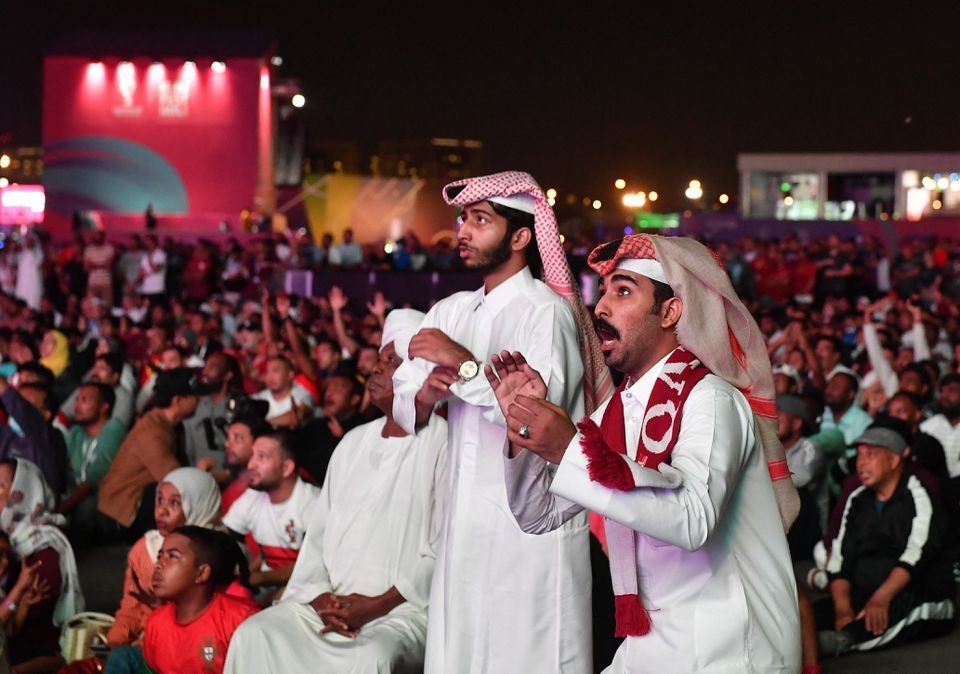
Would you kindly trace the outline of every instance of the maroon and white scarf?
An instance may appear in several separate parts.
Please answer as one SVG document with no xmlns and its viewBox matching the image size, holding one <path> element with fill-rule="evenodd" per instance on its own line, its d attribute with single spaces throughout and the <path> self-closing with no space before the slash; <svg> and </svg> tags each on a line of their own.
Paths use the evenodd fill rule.
<svg viewBox="0 0 960 674">
<path fill-rule="evenodd" d="M 582 434 L 581 445 L 587 460 L 588 473 L 592 480 L 612 489 L 628 491 L 642 485 L 637 482 L 635 467 L 657 470 L 662 463 L 668 463 L 680 432 L 680 422 L 685 402 L 692 388 L 710 372 L 693 354 L 680 347 L 673 352 L 664 365 L 653 386 L 643 417 L 635 459 L 630 459 L 626 446 L 623 401 L 620 394 L 627 385 L 626 380 L 613 396 L 604 412 L 600 426 L 587 416 L 578 426 Z M 638 586 L 635 531 L 607 518 L 606 529 L 616 609 L 616 636 L 640 636 L 649 632 L 651 625 L 648 613 L 643 605 Z"/>
</svg>

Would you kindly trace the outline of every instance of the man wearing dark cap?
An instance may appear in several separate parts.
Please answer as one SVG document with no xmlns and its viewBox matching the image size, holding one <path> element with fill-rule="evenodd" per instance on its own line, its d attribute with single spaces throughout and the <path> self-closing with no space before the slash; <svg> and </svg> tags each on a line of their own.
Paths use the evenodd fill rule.
<svg viewBox="0 0 960 674">
<path fill-rule="evenodd" d="M 833 541 L 828 565 L 831 597 L 815 605 L 821 655 L 836 655 L 851 651 L 866 651 L 910 638 L 924 638 L 944 634 L 951 629 L 954 612 L 954 590 L 950 560 L 945 551 L 946 520 L 941 502 L 908 467 L 907 427 L 897 420 L 888 419 L 872 425 L 854 441 L 857 451 L 857 472 L 862 485 L 852 492 L 845 505 L 839 533 Z"/>
<path fill-rule="evenodd" d="M 189 368 L 178 368 L 159 372 L 155 396 L 157 407 L 143 416 L 132 429 L 119 449 L 110 469 L 101 481 L 98 506 L 100 514 L 99 527 L 104 537 L 119 536 L 133 540 L 153 526 L 153 497 L 157 484 L 167 473 L 181 466 L 181 461 L 178 457 L 176 427 L 196 412 L 199 396 L 210 392 L 210 387 L 204 384 L 196 371 Z"/>
</svg>

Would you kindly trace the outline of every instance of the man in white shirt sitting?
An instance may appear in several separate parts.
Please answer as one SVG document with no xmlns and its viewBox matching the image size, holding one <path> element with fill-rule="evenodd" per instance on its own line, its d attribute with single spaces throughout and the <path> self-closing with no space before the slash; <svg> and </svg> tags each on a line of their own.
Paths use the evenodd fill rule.
<svg viewBox="0 0 960 674">
<path fill-rule="evenodd" d="M 368 382 L 369 398 L 386 416 L 348 431 L 334 453 L 319 502 L 309 526 L 306 540 L 282 602 L 240 625 L 231 642 L 224 672 L 422 672 L 426 631 L 426 608 L 434 562 L 436 502 L 445 463 L 447 422 L 435 415 L 414 435 L 407 434 L 392 418 L 393 374 L 402 359 L 400 355 L 423 315 L 409 310 L 396 310 L 388 316 L 379 358 Z"/>
<path fill-rule="evenodd" d="M 952 483 L 960 477 L 960 374 L 952 373 L 944 376 L 939 382 L 938 413 L 920 424 L 920 430 L 936 438 L 943 447 L 949 473 Z"/>
<path fill-rule="evenodd" d="M 254 442 L 253 455 L 248 463 L 250 481 L 249 488 L 233 504 L 223 519 L 223 524 L 240 538 L 250 533 L 261 550 L 261 559 L 257 569 L 251 573 L 250 581 L 255 587 L 274 588 L 285 585 L 291 574 L 320 493 L 320 489 L 301 480 L 297 474 L 294 433 L 282 429 L 259 436 Z"/>
</svg>

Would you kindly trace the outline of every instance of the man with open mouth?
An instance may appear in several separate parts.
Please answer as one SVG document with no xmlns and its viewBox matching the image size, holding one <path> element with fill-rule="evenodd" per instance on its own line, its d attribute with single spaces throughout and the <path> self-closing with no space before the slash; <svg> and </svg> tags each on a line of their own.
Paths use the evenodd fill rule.
<svg viewBox="0 0 960 674">
<path fill-rule="evenodd" d="M 544 194 L 532 177 L 522 172 L 506 172 L 455 182 L 443 188 L 446 202 L 461 207 L 458 236 L 460 255 L 466 267 L 482 273 L 484 285 L 476 291 L 458 293 L 437 303 L 425 317 L 420 330 L 409 343 L 409 357 L 394 373 L 394 419 L 410 433 L 426 421 L 437 404 L 448 404 L 448 476 L 438 548 L 429 605 L 425 671 L 429 674 L 558 672 L 581 673 L 591 671 L 591 590 L 587 513 L 574 516 L 545 536 L 530 536 L 521 531 L 510 512 L 500 458 L 506 439 L 506 425 L 493 392 L 479 370 L 491 354 L 522 349 L 546 377 L 545 397 L 578 418 L 610 381 L 600 357 L 581 359 L 581 344 L 596 347 L 596 338 L 560 244 L 555 218 Z M 542 265 L 544 282 L 537 280 Z"/>
<path fill-rule="evenodd" d="M 543 397 L 545 387 L 535 365 L 521 353 L 500 354 L 485 371 L 509 425 L 504 464 L 510 507 L 523 531 L 536 534 L 551 532 L 586 508 L 604 515 L 616 606 L 617 635 L 626 637 L 607 672 L 798 672 L 801 661 L 799 618 L 795 582 L 784 530 L 795 517 L 798 503 L 777 435 L 772 372 L 760 330 L 733 290 L 726 273 L 708 249 L 692 239 L 638 235 L 598 246 L 587 262 L 601 277 L 594 327 L 607 365 L 625 374 L 625 381 L 609 400 L 577 426 L 563 410 Z"/>
</svg>

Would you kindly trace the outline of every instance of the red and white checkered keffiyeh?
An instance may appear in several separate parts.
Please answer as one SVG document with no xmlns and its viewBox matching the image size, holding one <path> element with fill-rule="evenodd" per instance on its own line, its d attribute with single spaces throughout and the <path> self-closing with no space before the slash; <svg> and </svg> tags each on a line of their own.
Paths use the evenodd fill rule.
<svg viewBox="0 0 960 674">
<path fill-rule="evenodd" d="M 536 238 L 543 265 L 543 281 L 569 303 L 574 310 L 578 326 L 584 366 L 584 388 L 586 413 L 590 413 L 613 392 L 613 381 L 606 365 L 593 325 L 593 318 L 586 308 L 560 242 L 556 219 L 543 191 L 531 175 L 518 171 L 506 171 L 499 173 L 456 181 L 445 186 L 443 190 L 443 197 L 448 204 L 462 207 L 494 197 L 508 197 L 516 195 L 527 195 L 533 198 L 535 205 L 534 217 Z M 464 187 L 452 197 L 448 195 L 448 189 L 460 186 Z"/>
<path fill-rule="evenodd" d="M 738 297 L 719 259 L 709 248 L 690 238 L 635 235 L 597 246 L 588 258 L 588 265 L 599 274 L 607 275 L 624 259 L 656 260 L 662 267 L 665 278 L 685 306 L 677 327 L 678 340 L 683 349 L 693 354 L 711 372 L 737 388 L 745 395 L 753 411 L 784 527 L 789 528 L 799 511 L 799 500 L 788 471 L 783 447 L 779 439 L 772 372 L 765 341 L 754 319 Z M 606 519 L 606 530 L 617 609 L 618 635 L 640 636 L 649 630 L 649 621 L 644 613 L 639 593 L 635 535 L 631 529 Z M 598 467 L 596 475 L 591 465 L 591 479 L 615 488 L 630 489 L 636 484 L 609 484 L 613 472 L 609 468 L 621 469 L 621 460 L 629 461 L 623 450 L 608 441 L 610 433 L 624 434 L 622 415 L 609 421 L 619 428 L 604 428 L 605 422 L 596 433 L 584 432 L 584 448 Z M 677 408 L 674 392 L 683 390 L 683 397 L 689 394 L 689 388 L 655 385 L 647 405 L 648 410 L 668 404 Z M 657 437 L 676 439 L 679 428 L 658 429 Z M 679 424 L 680 413 L 669 418 L 670 424 Z M 631 480 L 630 472 L 625 472 L 618 481 Z M 599 470 L 605 459 L 608 471 Z M 597 449 L 608 449 L 609 457 Z M 608 438 L 600 438 L 600 429 Z M 638 450 L 638 460 L 645 455 Z"/>
</svg>

